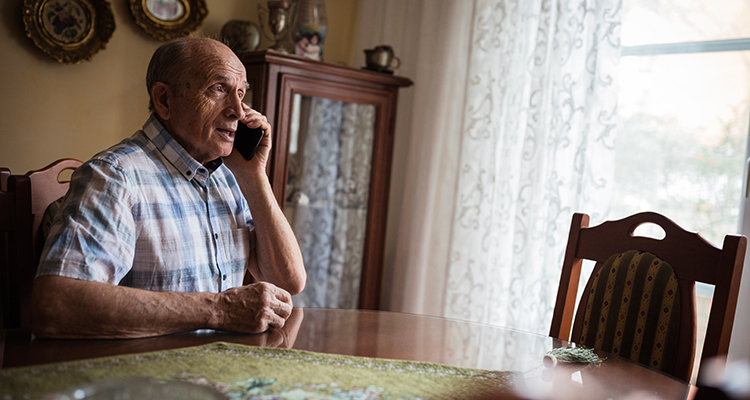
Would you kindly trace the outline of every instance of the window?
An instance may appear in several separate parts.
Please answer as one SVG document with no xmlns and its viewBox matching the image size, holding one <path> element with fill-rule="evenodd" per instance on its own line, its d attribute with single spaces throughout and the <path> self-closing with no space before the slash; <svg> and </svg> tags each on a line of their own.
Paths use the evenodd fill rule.
<svg viewBox="0 0 750 400">
<path fill-rule="evenodd" d="M 664 214 L 686 229 L 696 231 L 712 243 L 721 246 L 725 233 L 737 233 L 747 144 L 750 85 L 750 24 L 746 23 L 750 13 L 750 3 L 742 0 L 624 0 L 622 12 L 620 86 L 613 200 L 608 219 L 617 219 L 641 211 L 650 210 Z M 704 285 L 698 288 L 699 338 L 698 349 L 700 353 L 712 289 Z"/>
<path fill-rule="evenodd" d="M 698 0 L 624 0 L 622 36 L 623 47 L 620 72 L 619 127 L 616 149 L 615 186 L 610 218 L 618 218 L 643 210 L 653 210 L 665 214 L 687 229 L 698 231 L 711 242 L 720 245 L 725 234 L 737 231 L 747 137 L 747 128 L 750 87 L 750 39 L 737 39 L 742 33 L 750 37 L 750 26 L 743 21 L 750 16 L 750 6 L 743 0 L 724 0 L 709 2 Z"/>
</svg>

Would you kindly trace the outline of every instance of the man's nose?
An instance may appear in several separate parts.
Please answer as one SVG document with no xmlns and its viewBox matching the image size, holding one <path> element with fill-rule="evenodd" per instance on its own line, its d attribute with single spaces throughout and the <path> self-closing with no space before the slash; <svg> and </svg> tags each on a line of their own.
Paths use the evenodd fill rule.
<svg viewBox="0 0 750 400">
<path fill-rule="evenodd" d="M 238 96 L 228 96 L 230 97 L 228 106 L 227 107 L 228 116 L 241 120 L 245 118 L 245 113 L 241 98 Z"/>
</svg>

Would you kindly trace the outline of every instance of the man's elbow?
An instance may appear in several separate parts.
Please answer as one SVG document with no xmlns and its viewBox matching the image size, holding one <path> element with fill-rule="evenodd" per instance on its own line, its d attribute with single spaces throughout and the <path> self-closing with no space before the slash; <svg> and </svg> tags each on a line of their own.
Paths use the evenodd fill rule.
<svg viewBox="0 0 750 400">
<path fill-rule="evenodd" d="M 38 338 L 49 338 L 53 339 L 58 338 L 63 338 L 60 334 L 60 330 L 54 322 L 50 319 L 45 316 L 38 314 L 34 313 L 32 315 L 30 327 L 33 335 Z"/>
<path fill-rule="evenodd" d="M 291 295 L 295 295 L 301 293 L 305 287 L 306 281 L 306 274 L 303 268 L 301 273 L 291 278 L 288 283 L 286 289 Z"/>
</svg>

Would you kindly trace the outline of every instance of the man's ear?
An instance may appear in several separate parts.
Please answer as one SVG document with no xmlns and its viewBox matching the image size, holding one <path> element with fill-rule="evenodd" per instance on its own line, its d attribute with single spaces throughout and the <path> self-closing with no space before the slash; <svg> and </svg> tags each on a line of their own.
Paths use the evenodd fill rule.
<svg viewBox="0 0 750 400">
<path fill-rule="evenodd" d="M 169 107 L 171 98 L 171 94 L 170 89 L 168 85 L 162 82 L 157 82 L 152 86 L 151 93 L 151 99 L 157 114 L 162 120 L 169 120 L 170 114 L 170 109 Z"/>
</svg>

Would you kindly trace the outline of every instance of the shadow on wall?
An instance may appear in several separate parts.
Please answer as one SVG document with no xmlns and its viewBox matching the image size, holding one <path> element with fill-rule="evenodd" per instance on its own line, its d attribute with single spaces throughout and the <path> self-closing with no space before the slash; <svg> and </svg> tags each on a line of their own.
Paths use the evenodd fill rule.
<svg viewBox="0 0 750 400">
<path fill-rule="evenodd" d="M 23 1 L 4 1 L 0 3 L 0 13 L 2 20 L 2 24 L 6 29 L 7 37 L 18 43 L 19 46 L 35 56 L 38 61 L 57 64 L 56 61 L 47 56 L 36 47 L 31 39 L 27 38 L 23 18 Z"/>
</svg>

